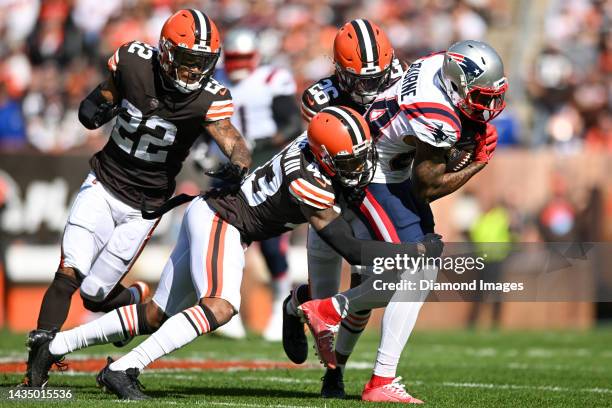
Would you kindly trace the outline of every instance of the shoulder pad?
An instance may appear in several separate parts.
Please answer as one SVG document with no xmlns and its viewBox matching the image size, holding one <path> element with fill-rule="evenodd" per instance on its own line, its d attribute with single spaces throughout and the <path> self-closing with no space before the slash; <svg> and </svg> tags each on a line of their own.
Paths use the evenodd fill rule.
<svg viewBox="0 0 612 408">
<path fill-rule="evenodd" d="M 156 48 L 143 42 L 137 41 L 131 41 L 121 45 L 108 60 L 107 65 L 109 71 L 114 72 L 120 71 L 123 67 L 123 69 L 131 63 L 147 62 L 153 58 L 156 52 Z"/>
<path fill-rule="evenodd" d="M 406 116 L 411 127 L 414 131 L 416 136 L 422 141 L 437 147 L 450 147 L 454 145 L 459 138 L 461 133 L 461 123 L 459 117 L 452 108 L 446 105 L 438 103 L 424 103 L 414 103 L 406 105 L 401 105 L 401 110 Z"/>
<path fill-rule="evenodd" d="M 329 106 L 333 106 L 335 101 L 340 95 L 340 91 L 334 77 L 328 77 L 320 80 L 306 89 L 303 94 L 301 100 L 301 108 L 304 119 L 308 121 L 317 113 L 324 108 Z"/>
</svg>

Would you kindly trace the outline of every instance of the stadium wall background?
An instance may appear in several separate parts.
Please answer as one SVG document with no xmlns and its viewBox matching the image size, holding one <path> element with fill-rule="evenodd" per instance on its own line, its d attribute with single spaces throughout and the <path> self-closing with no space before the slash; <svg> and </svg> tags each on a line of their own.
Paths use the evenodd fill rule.
<svg viewBox="0 0 612 408">
<path fill-rule="evenodd" d="M 70 205 L 88 169 L 88 157 L 77 155 L 52 156 L 30 153 L 0 154 L 0 182 L 3 192 L 0 202 L 0 326 L 23 332 L 34 326 L 41 299 L 59 261 L 59 241 Z M 487 169 L 470 181 L 465 190 L 473 193 L 486 205 L 502 200 L 511 203 L 524 213 L 534 213 L 551 196 L 550 188 L 555 178 L 562 174 L 568 184 L 567 189 L 576 201 L 584 200 L 589 189 L 596 186 L 603 190 L 606 202 L 602 241 L 612 239 L 612 201 L 609 194 L 612 190 L 612 154 L 585 152 L 565 156 L 550 150 L 531 152 L 520 150 L 506 150 L 498 153 Z M 505 305 L 499 324 L 507 328 L 590 327 L 595 322 L 595 305 L 588 303 L 515 303 Z M 173 245 L 182 211 L 178 210 L 164 217 L 152 240 L 126 279 L 131 280 L 137 278 L 155 282 Z M 243 294 L 246 321 L 252 330 L 259 331 L 264 328 L 270 312 L 270 296 L 262 270 L 265 266 L 256 251 L 249 251 L 244 286 L 250 289 Z M 466 325 L 471 308 L 470 304 L 429 303 L 424 307 L 418 328 L 456 328 Z M 456 205 L 462 194 L 455 194 L 433 203 L 437 230 L 448 240 L 460 240 L 461 219 L 457 219 Z M 196 172 L 188 161 L 178 180 L 178 190 L 192 192 L 206 187 L 207 180 Z M 306 280 L 305 248 L 298 237 L 298 244 L 291 247 L 290 258 L 292 278 L 297 282 Z M 83 307 L 77 293 L 67 324 L 72 326 L 92 317 Z M 489 325 L 490 317 L 485 309 L 478 324 Z M 378 325 L 379 312 L 371 322 L 371 327 Z M 344 270 L 344 285 L 348 284 L 346 264 Z M 488 188 L 472 188 L 484 185 Z"/>
</svg>

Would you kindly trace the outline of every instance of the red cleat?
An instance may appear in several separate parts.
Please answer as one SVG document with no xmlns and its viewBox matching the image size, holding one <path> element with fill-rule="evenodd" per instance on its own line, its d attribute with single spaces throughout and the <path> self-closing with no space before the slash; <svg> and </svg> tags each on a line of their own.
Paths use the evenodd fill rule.
<svg viewBox="0 0 612 408">
<path fill-rule="evenodd" d="M 341 318 L 340 316 L 331 305 L 331 299 L 325 299 L 323 300 L 313 300 L 306 302 L 298 307 L 298 313 L 303 320 L 308 326 L 315 340 L 315 349 L 323 365 L 331 369 L 335 369 L 337 364 L 334 348 L 335 333 L 337 333 Z"/>
<path fill-rule="evenodd" d="M 391 402 L 404 403 L 421 404 L 424 402 L 408 394 L 405 389 L 405 385 L 401 383 L 401 377 L 397 377 L 390 383 L 378 386 L 370 386 L 370 382 L 366 385 L 362 393 L 362 401 L 379 402 Z"/>
</svg>

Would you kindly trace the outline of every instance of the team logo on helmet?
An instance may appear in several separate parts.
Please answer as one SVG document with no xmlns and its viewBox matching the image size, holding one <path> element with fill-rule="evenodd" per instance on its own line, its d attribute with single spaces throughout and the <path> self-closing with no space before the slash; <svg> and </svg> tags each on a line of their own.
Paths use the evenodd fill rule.
<svg viewBox="0 0 612 408">
<path fill-rule="evenodd" d="M 468 83 L 470 83 L 484 74 L 485 70 L 478 65 L 474 60 L 461 54 L 455 53 L 447 53 L 461 68 L 465 74 L 467 79 Z"/>
</svg>

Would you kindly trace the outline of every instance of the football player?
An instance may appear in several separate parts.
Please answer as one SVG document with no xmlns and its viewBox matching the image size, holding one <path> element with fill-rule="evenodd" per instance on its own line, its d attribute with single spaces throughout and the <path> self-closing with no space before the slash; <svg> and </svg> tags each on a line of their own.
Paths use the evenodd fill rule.
<svg viewBox="0 0 612 408">
<path fill-rule="evenodd" d="M 302 123 L 296 96 L 296 86 L 293 76 L 288 70 L 270 65 L 260 64 L 260 56 L 258 50 L 258 40 L 255 32 L 240 27 L 227 32 L 223 39 L 224 49 L 224 68 L 228 81 L 227 85 L 231 92 L 236 113 L 232 118 L 232 123 L 252 145 L 252 167 L 259 167 L 282 149 L 291 140 L 295 139 L 302 131 Z M 258 243 L 271 276 L 273 299 L 272 315 L 263 333 L 263 338 L 272 341 L 280 341 L 282 337 L 282 301 L 291 288 L 286 251 L 289 236 L 285 234 Z M 239 314 L 216 332 L 233 338 L 244 338 L 245 332 Z"/>
<path fill-rule="evenodd" d="M 143 219 L 140 212 L 141 203 L 155 207 L 165 202 L 175 191 L 175 179 L 194 140 L 204 131 L 217 142 L 231 162 L 213 174 L 238 183 L 245 174 L 250 164 L 250 154 L 245 141 L 229 120 L 234 110 L 230 92 L 211 77 L 218 59 L 221 47 L 219 33 L 213 21 L 203 12 L 193 9 L 183 9 L 171 16 L 163 25 L 158 49 L 136 40 L 122 45 L 108 60 L 109 76 L 81 102 L 78 120 L 89 129 L 97 129 L 117 115 L 108 143 L 90 159 L 91 169 L 71 209 L 63 236 L 60 266 L 43 299 L 36 329 L 28 335 L 29 356 L 25 385 L 39 387 L 46 383 L 47 377 L 33 374 L 32 363 L 41 352 L 40 345 L 47 344 L 66 319 L 73 293 L 79 288 L 85 307 L 93 312 L 107 312 L 120 306 L 144 302 L 145 290 L 126 289 L 119 283 L 133 264 L 150 237 L 158 221 Z"/>
<path fill-rule="evenodd" d="M 307 122 L 318 112 L 325 107 L 342 105 L 349 106 L 363 115 L 377 95 L 394 85 L 400 78 L 406 66 L 395 57 L 393 49 L 385 33 L 378 25 L 367 19 L 356 19 L 347 23 L 339 29 L 333 42 L 334 74 L 318 81 L 305 90 L 301 99 L 302 116 Z M 303 324 L 297 316 L 297 305 L 311 298 L 324 298 L 337 293 L 340 285 L 341 258 L 317 235 L 313 229 L 309 227 L 308 240 L 308 257 L 309 285 L 301 285 L 285 300 L 283 322 L 283 346 L 289 358 L 298 365 L 307 359 L 307 343 L 303 328 Z M 340 328 L 336 345 L 337 360 L 339 365 L 337 369 L 327 369 L 323 379 L 321 395 L 326 398 L 344 398 L 343 368 L 357 341 L 367 324 L 370 314 L 369 310 L 354 312 L 344 320 Z M 361 276 L 354 267 L 351 276 L 351 285 L 359 284 Z"/>
<path fill-rule="evenodd" d="M 368 185 L 359 208 L 359 214 L 369 226 L 373 235 L 378 239 L 390 242 L 414 242 L 433 231 L 433 217 L 428 203 L 455 191 L 486 166 L 495 149 L 497 138 L 495 128 L 488 123 L 505 108 L 504 96 L 508 86 L 501 58 L 490 45 L 476 41 L 464 41 L 453 45 L 447 51 L 417 59 L 393 87 L 381 94 L 368 109 L 366 118 L 372 130 L 380 160 L 373 182 Z M 382 324 L 382 336 L 373 375 L 362 393 L 362 399 L 367 401 L 415 403 L 422 402 L 405 391 L 405 387 L 395 375 L 400 356 L 414 325 L 423 302 L 392 302 L 387 306 L 388 298 L 362 296 L 366 288 L 358 286 L 331 298 L 307 302 L 301 306 L 316 339 L 320 336 L 316 329 L 323 324 L 336 328 L 340 321 L 340 313 L 329 313 L 328 305 L 341 301 L 350 315 L 359 311 L 386 306 Z M 474 161 L 456 172 L 447 172 L 446 154 L 459 138 L 474 134 Z M 321 357 L 331 369 L 337 365 L 336 356 L 332 349 L 323 349 Z"/>
<path fill-rule="evenodd" d="M 341 216 L 344 206 L 344 192 L 367 184 L 373 176 L 376 165 L 376 155 L 364 117 L 349 108 L 328 107 L 313 117 L 306 134 L 299 137 L 263 166 L 259 167 L 245 179 L 237 193 L 212 193 L 195 198 L 186 210 L 177 243 L 162 273 L 154 298 L 142 306 L 128 305 L 115 310 L 92 322 L 56 335 L 54 339 L 46 342 L 34 365 L 38 376 L 44 377 L 52 364 L 66 354 L 88 346 L 122 340 L 143 334 L 152 335 L 116 362 L 110 359 L 97 378 L 99 384 L 123 399 L 145 399 L 137 378 L 141 370 L 157 359 L 191 342 L 199 336 L 212 331 L 228 322 L 240 308 L 240 289 L 244 264 L 244 248 L 250 243 L 275 236 L 308 222 L 328 244 L 351 264 L 371 265 L 372 260 L 365 255 L 364 248 L 373 249 L 378 256 L 405 254 L 409 256 L 438 256 L 443 248 L 438 236 L 431 234 L 418 243 L 390 243 L 356 239 L 348 222 Z M 316 347 L 324 347 L 325 338 Z"/>
</svg>

